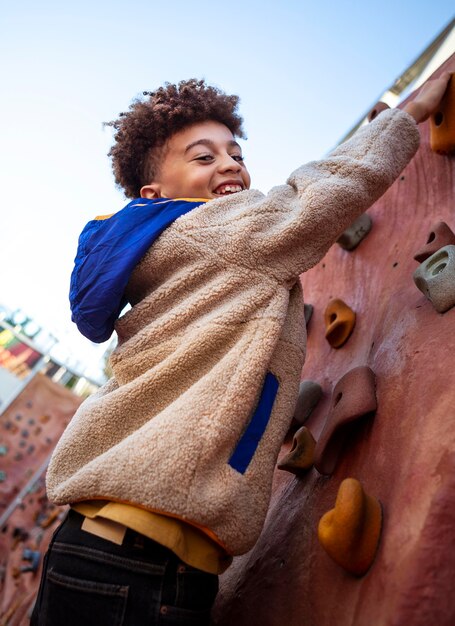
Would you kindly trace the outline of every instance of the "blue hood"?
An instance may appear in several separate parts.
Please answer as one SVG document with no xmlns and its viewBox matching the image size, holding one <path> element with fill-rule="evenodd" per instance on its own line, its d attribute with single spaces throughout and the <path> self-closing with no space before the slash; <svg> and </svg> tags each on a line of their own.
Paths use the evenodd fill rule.
<svg viewBox="0 0 455 626">
<path fill-rule="evenodd" d="M 132 271 L 159 235 L 180 216 L 203 204 L 207 200 L 197 199 L 146 199 L 140 198 L 132 201 L 120 211 L 110 216 L 102 216 L 88 222 L 80 235 L 74 269 L 72 273 L 69 294 L 72 318 L 81 333 L 93 342 L 100 343 L 109 339 L 114 329 L 114 324 L 127 302 L 124 293 Z"/>
</svg>

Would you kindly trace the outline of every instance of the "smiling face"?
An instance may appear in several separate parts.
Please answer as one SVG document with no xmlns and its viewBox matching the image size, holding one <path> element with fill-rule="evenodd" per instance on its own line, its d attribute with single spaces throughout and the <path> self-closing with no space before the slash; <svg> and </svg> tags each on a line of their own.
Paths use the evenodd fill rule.
<svg viewBox="0 0 455 626">
<path fill-rule="evenodd" d="M 250 177 L 243 161 L 242 152 L 232 133 L 225 125 L 215 121 L 204 121 L 190 126 L 172 135 L 164 147 L 163 154 L 158 173 L 153 181 L 141 188 L 141 197 L 150 198 L 200 198 L 211 199 L 221 197 L 247 189 L 250 185 Z"/>
</svg>

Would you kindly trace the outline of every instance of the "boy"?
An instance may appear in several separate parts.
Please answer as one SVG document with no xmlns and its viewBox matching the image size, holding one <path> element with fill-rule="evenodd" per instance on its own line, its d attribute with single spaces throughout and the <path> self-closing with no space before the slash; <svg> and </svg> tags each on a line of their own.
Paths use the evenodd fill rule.
<svg viewBox="0 0 455 626">
<path fill-rule="evenodd" d="M 411 159 L 420 142 L 416 123 L 425 120 L 439 103 L 450 76 L 430 82 L 404 111 L 388 110 L 322 161 L 302 166 L 291 175 L 286 185 L 272 189 L 268 196 L 249 190 L 250 178 L 235 136 L 243 136 L 236 98 L 194 79 L 166 86 L 136 102 L 114 123 L 116 144 L 111 150 L 116 180 L 133 201 L 119 213 L 90 222 L 81 235 L 71 289 L 73 318 L 87 337 L 103 342 L 116 327 L 119 343 L 111 358 L 113 378 L 80 407 L 58 444 L 49 467 L 47 481 L 49 499 L 59 504 L 71 504 L 70 514 L 55 533 L 48 552 L 32 624 L 132 624 L 208 624 L 217 588 L 217 575 L 226 569 L 233 556 L 248 551 L 258 538 L 267 510 L 274 466 L 296 402 L 305 349 L 305 330 L 300 274 L 318 262 L 344 229 L 385 191 Z M 133 307 L 117 320 L 127 301 Z"/>
</svg>

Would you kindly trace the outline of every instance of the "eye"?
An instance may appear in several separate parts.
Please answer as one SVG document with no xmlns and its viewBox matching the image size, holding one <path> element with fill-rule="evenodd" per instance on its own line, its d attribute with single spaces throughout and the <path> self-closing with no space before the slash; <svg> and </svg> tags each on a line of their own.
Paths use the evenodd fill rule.
<svg viewBox="0 0 455 626">
<path fill-rule="evenodd" d="M 202 155 L 195 158 L 197 161 L 209 162 L 213 160 L 213 156 L 209 154 L 205 154 L 207 155 Z"/>
<path fill-rule="evenodd" d="M 236 161 L 238 162 L 242 162 L 244 161 L 244 157 L 241 155 L 232 155 L 231 158 Z"/>
</svg>

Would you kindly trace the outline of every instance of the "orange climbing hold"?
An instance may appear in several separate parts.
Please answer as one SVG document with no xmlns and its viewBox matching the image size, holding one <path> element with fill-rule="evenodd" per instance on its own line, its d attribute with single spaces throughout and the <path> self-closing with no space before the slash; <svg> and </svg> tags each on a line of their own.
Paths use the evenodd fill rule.
<svg viewBox="0 0 455 626">
<path fill-rule="evenodd" d="M 370 568 L 377 552 L 381 533 L 382 521 L 382 511 L 380 502 L 375 498 L 367 494 L 359 481 L 353 478 L 347 478 L 340 484 L 334 508 L 322 516 L 318 528 L 318 537 L 322 546 L 330 557 L 339 565 L 348 572 L 357 576 L 363 576 Z"/>
<path fill-rule="evenodd" d="M 341 299 L 332 299 L 329 303 L 325 311 L 324 316 L 326 328 L 325 336 L 330 345 L 334 348 L 339 348 L 344 345 L 350 336 L 355 326 L 356 316 L 355 312 Z"/>
<path fill-rule="evenodd" d="M 278 464 L 278 469 L 288 471 L 295 474 L 299 474 L 305 472 L 310 469 L 313 465 L 314 460 L 315 440 L 308 428 L 303 425 L 294 435 L 293 444 L 290 451 Z"/>
<path fill-rule="evenodd" d="M 439 109 L 431 116 L 430 123 L 430 141 L 432 150 L 440 154 L 451 154 L 455 152 L 455 83 L 454 74 L 452 74 L 445 94 L 441 102 Z"/>
</svg>

